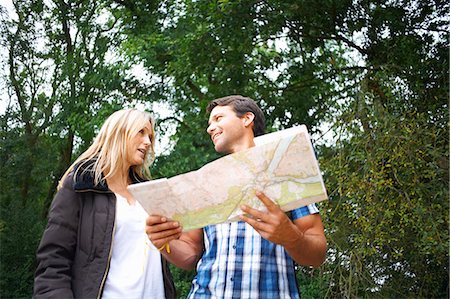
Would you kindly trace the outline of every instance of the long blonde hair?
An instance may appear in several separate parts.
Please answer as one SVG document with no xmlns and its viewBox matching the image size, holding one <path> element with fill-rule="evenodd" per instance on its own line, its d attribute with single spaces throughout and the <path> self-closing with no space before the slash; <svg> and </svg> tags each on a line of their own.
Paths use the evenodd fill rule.
<svg viewBox="0 0 450 299">
<path fill-rule="evenodd" d="M 124 164 L 127 158 L 127 147 L 131 139 L 150 121 L 151 133 L 150 146 L 143 164 L 130 167 L 137 176 L 146 179 L 150 179 L 151 177 L 149 168 L 154 160 L 154 142 L 155 138 L 154 125 L 154 121 L 152 117 L 149 113 L 140 111 L 135 109 L 123 109 L 115 112 L 109 116 L 102 126 L 98 134 L 89 148 L 79 156 L 75 162 L 69 167 L 59 182 L 58 189 L 60 189 L 66 177 L 74 168 L 74 166 L 80 163 L 87 163 L 91 161 L 95 161 L 92 168 L 87 169 L 84 171 L 92 171 L 94 175 L 94 184 L 97 185 L 108 178 L 113 176 L 123 169 Z M 83 167 L 78 167 L 77 171 L 81 169 Z"/>
</svg>

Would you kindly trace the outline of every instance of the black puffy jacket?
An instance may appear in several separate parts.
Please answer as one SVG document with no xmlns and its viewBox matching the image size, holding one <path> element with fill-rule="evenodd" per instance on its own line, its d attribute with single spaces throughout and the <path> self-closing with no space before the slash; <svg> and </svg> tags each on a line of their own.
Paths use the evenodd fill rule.
<svg viewBox="0 0 450 299">
<path fill-rule="evenodd" d="M 37 251 L 37 259 L 38 265 L 35 273 L 34 290 L 33 298 L 101 298 L 102 293 L 108 270 L 111 256 L 112 240 L 115 222 L 116 202 L 115 194 L 104 184 L 94 185 L 94 180 L 90 172 L 78 171 L 79 175 L 73 180 L 73 172 L 68 175 L 53 201 L 49 212 L 48 223 Z M 162 257 L 162 264 L 165 294 L 167 299 L 176 297 L 175 289 L 167 262 Z M 133 183 L 144 181 L 130 174 Z"/>
</svg>

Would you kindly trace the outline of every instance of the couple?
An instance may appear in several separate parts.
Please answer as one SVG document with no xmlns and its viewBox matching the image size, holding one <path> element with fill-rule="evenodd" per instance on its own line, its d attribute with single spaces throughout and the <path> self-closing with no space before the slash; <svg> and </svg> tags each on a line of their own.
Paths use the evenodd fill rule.
<svg viewBox="0 0 450 299">
<path fill-rule="evenodd" d="M 73 297 L 88 298 L 174 298 L 175 292 L 166 260 L 181 268 L 191 269 L 197 266 L 197 272 L 188 298 L 300 298 L 294 271 L 294 263 L 310 266 L 319 266 L 325 259 L 326 241 L 320 216 L 314 204 L 294 210 L 290 214 L 290 218 L 263 193 L 256 194 L 267 207 L 267 212 L 260 212 L 246 206 L 241 207 L 248 216 L 242 216 L 239 222 L 213 225 L 183 233 L 179 223 L 171 221 L 162 215 L 147 215 L 126 189 L 129 184 L 146 180 L 150 177 L 147 173 L 153 151 L 153 121 L 147 114 L 133 110 L 115 112 L 104 124 L 92 146 L 76 160 L 61 180 L 62 184 L 53 202 L 49 215 L 49 221 L 37 253 L 38 265 L 36 272 L 34 296 L 38 298 L 50 297 L 67 298 Z M 253 138 L 264 133 L 265 123 L 263 113 L 253 100 L 240 96 L 230 96 L 212 101 L 206 110 L 210 113 L 208 131 L 218 152 L 233 153 L 254 146 Z M 161 249 L 162 257 L 156 248 L 166 248 L 169 244 L 170 252 Z"/>
</svg>

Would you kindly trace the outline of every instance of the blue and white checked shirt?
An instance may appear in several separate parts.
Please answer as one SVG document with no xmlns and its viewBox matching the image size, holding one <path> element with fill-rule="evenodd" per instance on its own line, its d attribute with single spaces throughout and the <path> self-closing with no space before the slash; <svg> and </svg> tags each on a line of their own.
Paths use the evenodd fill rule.
<svg viewBox="0 0 450 299">
<path fill-rule="evenodd" d="M 237 298 L 241 299 L 250 298 L 272 299 L 281 298 L 300 298 L 294 270 L 294 262 L 282 246 L 273 243 L 264 239 L 249 225 L 243 221 L 208 226 L 204 228 L 204 234 L 205 250 L 202 257 L 197 266 L 197 274 L 193 281 L 188 298 L 194 299 L 211 298 Z M 318 210 L 314 203 L 291 211 L 291 219 L 294 220 L 307 215 L 318 213 Z"/>
</svg>

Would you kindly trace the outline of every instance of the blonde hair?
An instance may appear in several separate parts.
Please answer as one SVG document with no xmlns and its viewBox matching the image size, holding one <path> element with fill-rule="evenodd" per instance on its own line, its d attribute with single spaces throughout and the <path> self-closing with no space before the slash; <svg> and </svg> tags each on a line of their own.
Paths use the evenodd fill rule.
<svg viewBox="0 0 450 299">
<path fill-rule="evenodd" d="M 127 147 L 131 139 L 150 121 L 151 132 L 150 141 L 151 143 L 143 164 L 131 166 L 133 173 L 139 177 L 146 179 L 150 179 L 151 177 L 149 168 L 154 160 L 154 142 L 155 138 L 154 125 L 154 121 L 152 117 L 149 113 L 140 111 L 135 109 L 127 109 L 117 111 L 110 115 L 101 127 L 100 131 L 89 148 L 79 156 L 75 162 L 69 167 L 59 182 L 58 189 L 60 189 L 67 175 L 73 170 L 75 165 L 87 163 L 91 161 L 96 161 L 91 168 L 83 170 L 93 172 L 95 186 L 108 178 L 113 176 L 122 170 L 127 157 Z M 78 166 L 77 172 L 82 168 Z M 75 172 L 74 178 L 77 176 Z"/>
</svg>

